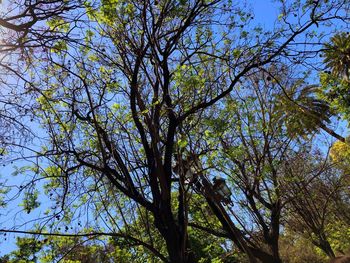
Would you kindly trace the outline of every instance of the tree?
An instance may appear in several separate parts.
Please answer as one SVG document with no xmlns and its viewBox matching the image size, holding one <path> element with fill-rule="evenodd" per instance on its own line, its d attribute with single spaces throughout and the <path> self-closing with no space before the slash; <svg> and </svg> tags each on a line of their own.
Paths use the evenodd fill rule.
<svg viewBox="0 0 350 263">
<path fill-rule="evenodd" d="M 220 103 L 230 96 L 241 81 L 255 71 L 281 59 L 287 59 L 293 56 L 283 53 L 294 46 L 293 41 L 299 37 L 309 40 L 306 33 L 321 22 L 331 22 L 338 17 L 336 10 L 343 7 L 345 1 L 334 2 L 308 1 L 299 5 L 292 3 L 286 16 L 292 15 L 291 10 L 299 10 L 308 14 L 311 19 L 297 21 L 297 29 L 290 30 L 289 23 L 282 24 L 274 32 L 262 34 L 262 28 L 256 27 L 249 33 L 247 28 L 252 16 L 239 5 L 230 1 L 174 1 L 116 1 L 76 2 L 78 10 L 61 9 L 62 13 L 41 17 L 48 22 L 45 34 L 41 36 L 38 49 L 32 47 L 37 53 L 29 53 L 26 61 L 30 66 L 27 78 L 21 78 L 24 88 L 17 91 L 30 105 L 30 112 L 41 128 L 32 147 L 25 145 L 24 156 L 34 162 L 30 167 L 18 169 L 18 174 L 33 175 L 18 190 L 31 200 L 25 204 L 26 213 L 31 213 L 38 205 L 35 188 L 42 186 L 38 181 L 49 179 L 45 185 L 46 194 L 55 202 L 42 219 L 38 232 L 47 224 L 54 232 L 79 223 L 81 215 L 86 212 L 86 225 L 100 233 L 101 223 L 114 235 L 141 244 L 164 261 L 175 262 L 196 262 L 196 253 L 191 246 L 191 233 L 189 229 L 189 214 L 192 189 L 186 185 L 185 173 L 174 173 L 175 162 L 180 163 L 188 157 L 186 147 L 195 146 L 184 139 L 184 129 L 201 127 L 203 117 L 211 110 L 220 115 Z M 237 229 L 231 227 L 225 212 L 218 203 L 208 195 L 206 200 L 225 229 L 241 251 L 247 254 L 251 262 L 255 262 L 262 257 L 241 242 L 244 238 Z M 146 209 L 145 230 L 151 223 L 165 244 L 166 250 L 157 247 L 157 243 L 145 242 L 126 227 L 138 219 L 132 212 Z M 271 236 L 265 228 L 264 241 L 272 247 L 273 261 L 280 262 L 277 249 L 278 227 L 273 226 Z M 276 200 L 272 196 L 268 208 L 273 214 L 273 224 L 279 224 L 280 203 L 278 195 Z M 276 184 L 274 174 L 268 181 Z M 274 184 L 273 193 L 279 192 Z M 250 145 L 243 150 L 251 151 Z"/>
<path fill-rule="evenodd" d="M 347 81 L 349 81 L 350 69 L 350 55 L 349 57 L 350 49 L 350 37 L 349 33 L 342 32 L 334 35 L 331 39 L 331 44 L 325 44 L 324 59 L 325 67 L 331 69 L 332 73 L 337 77 L 343 78 Z"/>
<path fill-rule="evenodd" d="M 73 261 L 78 263 L 101 262 L 105 263 L 114 262 L 162 262 L 162 260 L 154 256 L 152 252 L 144 247 L 142 243 L 132 242 L 131 239 L 122 239 L 117 236 L 103 237 L 103 235 L 94 235 L 76 236 L 68 234 L 48 234 L 41 237 L 37 235 L 33 238 L 21 238 L 17 240 L 17 250 L 3 257 L 3 262 L 16 262 L 20 259 L 30 261 L 34 254 L 38 262 L 54 262 L 62 260 L 65 262 Z M 218 238 L 195 228 L 190 227 L 189 231 L 190 243 L 193 250 L 196 256 L 196 262 L 242 262 L 237 259 L 240 255 L 236 251 L 232 251 L 229 242 L 224 238 Z M 147 217 L 147 210 L 141 210 L 137 220 L 125 227 L 130 235 L 137 236 L 145 242 L 150 243 L 155 245 L 160 252 L 166 250 L 166 245 L 153 225 L 145 226 L 144 218 Z M 195 195 L 191 202 L 195 204 L 191 212 L 191 216 L 198 225 L 208 220 L 218 229 L 218 223 L 212 215 L 208 214 L 208 210 L 203 211 L 203 200 L 201 196 Z M 207 213 L 207 217 L 203 218 L 203 213 Z M 36 247 L 35 251 L 32 247 Z"/>
<path fill-rule="evenodd" d="M 16 243 L 18 247 L 18 251 L 13 252 L 9 255 L 0 258 L 0 262 L 5 263 L 15 262 L 24 263 L 36 263 L 38 258 L 37 252 L 38 253 L 42 248 L 42 243 L 41 245 L 39 241 L 34 238 L 17 238 Z"/>
<path fill-rule="evenodd" d="M 289 163 L 286 167 L 286 175 L 291 179 L 287 181 L 283 190 L 286 194 L 286 198 L 290 200 L 287 204 L 286 226 L 294 232 L 297 232 L 297 236 L 301 236 L 305 237 L 327 255 L 333 259 L 337 253 L 345 254 L 348 249 L 350 243 L 347 239 L 347 234 L 349 227 L 347 218 L 349 211 L 348 184 L 348 174 L 343 169 L 345 163 L 340 161 L 339 155 L 335 155 L 336 147 L 332 146 L 330 152 L 331 158 L 330 160 L 319 151 L 315 151 L 312 156 L 302 155 L 298 157 L 294 163 Z M 347 144 L 338 141 L 335 145 L 342 145 L 347 146 Z"/>
<path fill-rule="evenodd" d="M 4 33 L 6 37 L 1 39 L 1 53 L 6 52 L 22 50 L 23 52 L 28 50 L 27 48 L 41 47 L 46 45 L 42 41 L 47 41 L 50 35 L 50 31 L 42 27 L 37 25 L 50 19 L 64 16 L 66 12 L 81 8 L 82 1 L 71 1 L 69 2 L 60 0 L 38 1 L 24 1 L 21 0 L 17 1 L 13 1 L 9 7 L 8 5 L 8 12 L 1 14 L 0 21 L 0 25 L 1 33 Z"/>
<path fill-rule="evenodd" d="M 316 263 L 325 263 L 329 262 L 329 259 L 318 251 L 317 247 L 314 246 L 307 236 L 298 234 L 296 232 L 286 229 L 281 237 L 280 242 L 280 247 L 281 247 L 280 251 L 283 262 L 290 263 L 301 263 L 305 262 Z"/>
<path fill-rule="evenodd" d="M 335 112 L 347 120 L 349 119 L 350 100 L 349 95 L 349 88 L 350 84 L 349 77 L 350 57 L 349 59 L 350 43 L 350 34 L 343 32 L 334 35 L 331 39 L 331 43 L 325 44 L 325 49 L 323 53 L 325 67 L 330 70 L 320 74 L 321 85 L 323 93 L 320 95 L 323 99 L 329 102 Z"/>
<path fill-rule="evenodd" d="M 244 251 L 244 245 L 258 259 L 262 262 L 281 262 L 279 251 L 279 237 L 284 218 L 283 210 L 294 197 L 288 195 L 286 191 L 291 180 L 297 184 L 302 183 L 306 176 L 315 176 L 310 170 L 298 162 L 298 158 L 312 158 L 309 153 L 312 145 L 311 140 L 313 132 L 319 128 L 319 123 L 327 119 L 327 107 L 323 107 L 317 100 L 307 100 L 308 89 L 302 85 L 303 79 L 291 79 L 289 73 L 283 65 L 274 65 L 275 71 L 264 69 L 255 72 L 243 80 L 240 87 L 233 92 L 239 96 L 231 95 L 221 102 L 221 111 L 215 108 L 206 116 L 202 116 L 206 120 L 199 130 L 184 129 L 184 139 L 192 144 L 186 150 L 194 149 L 190 156 L 206 152 L 206 161 L 203 169 L 215 174 L 219 174 L 227 180 L 234 194 L 233 198 L 234 210 L 229 206 L 221 209 L 225 209 L 232 219 L 230 225 L 235 228 L 236 233 L 227 236 Z M 299 94 L 303 99 L 297 100 L 300 104 L 311 101 L 317 101 L 312 108 L 324 116 L 315 121 L 302 114 L 299 107 L 286 109 L 291 103 L 290 97 Z M 296 174 L 288 174 L 286 167 L 290 165 L 294 165 L 302 170 Z M 221 212 L 217 211 L 216 215 L 222 224 L 225 232 L 230 233 L 224 219 L 219 216 Z M 276 81 L 272 81 L 271 75 L 275 75 Z M 298 192 L 298 187 L 291 188 Z"/>
</svg>

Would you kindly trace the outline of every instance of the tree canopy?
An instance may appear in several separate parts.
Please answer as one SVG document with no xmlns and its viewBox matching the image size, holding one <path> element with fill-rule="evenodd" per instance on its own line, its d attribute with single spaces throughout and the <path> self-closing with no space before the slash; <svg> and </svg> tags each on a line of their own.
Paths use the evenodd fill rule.
<svg viewBox="0 0 350 263">
<path fill-rule="evenodd" d="M 1 40 L 0 53 L 0 126 L 1 175 L 0 182 L 0 231 L 4 236 L 16 237 L 17 249 L 1 257 L 1 262 L 242 262 L 322 262 L 348 252 L 350 223 L 348 151 L 349 144 L 345 133 L 335 129 L 341 117 L 345 128 L 349 120 L 349 92 L 350 35 L 346 32 L 349 21 L 349 4 L 347 0 L 275 1 L 274 5 L 279 14 L 273 26 L 265 27 L 255 18 L 252 3 L 227 0 L 180 0 L 24 1 L 20 0 L 7 3 L 9 12 L 0 15 Z M 294 246 L 293 255 L 288 254 L 288 246 Z"/>
</svg>

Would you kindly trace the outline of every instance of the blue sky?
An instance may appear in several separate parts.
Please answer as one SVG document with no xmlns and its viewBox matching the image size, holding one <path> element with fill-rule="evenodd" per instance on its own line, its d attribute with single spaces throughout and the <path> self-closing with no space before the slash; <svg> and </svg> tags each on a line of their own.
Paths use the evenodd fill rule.
<svg viewBox="0 0 350 263">
<path fill-rule="evenodd" d="M 255 16 L 255 20 L 264 25 L 268 28 L 272 27 L 273 26 L 275 21 L 279 14 L 279 12 L 277 8 L 276 9 L 276 5 L 277 4 L 272 1 L 258 0 L 252 0 L 248 1 L 254 10 Z"/>
</svg>

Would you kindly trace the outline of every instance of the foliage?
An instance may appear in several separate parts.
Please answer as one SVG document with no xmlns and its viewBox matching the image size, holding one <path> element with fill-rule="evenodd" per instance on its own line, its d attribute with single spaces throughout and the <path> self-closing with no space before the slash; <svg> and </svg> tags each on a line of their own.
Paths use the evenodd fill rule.
<svg viewBox="0 0 350 263">
<path fill-rule="evenodd" d="M 341 32 L 336 34 L 331 38 L 330 43 L 325 44 L 324 59 L 325 66 L 332 70 L 332 74 L 336 77 L 342 78 L 349 82 L 350 66 L 350 34 L 345 32 Z"/>
<path fill-rule="evenodd" d="M 343 165 L 348 162 L 348 161 L 350 157 L 350 146 L 346 143 L 340 141 L 336 141 L 332 146 L 330 152 L 330 156 L 333 162 L 338 165 Z"/>
<path fill-rule="evenodd" d="M 19 249 L 8 254 L 8 256 L 3 256 L 5 257 L 0 258 L 0 262 L 7 263 L 36 263 L 38 259 L 38 254 L 42 248 L 43 247 L 43 243 L 42 243 L 38 240 L 34 238 L 17 238 L 16 240 L 16 244 L 18 248 Z"/>
<path fill-rule="evenodd" d="M 333 248 L 337 253 L 341 254 L 345 254 L 349 253 L 350 249 L 350 225 L 346 223 L 345 222 L 345 225 L 343 220 L 338 218 L 335 218 L 334 220 L 328 223 L 326 227 L 326 231 L 329 233 L 329 237 L 330 243 Z"/>
<path fill-rule="evenodd" d="M 321 97 L 329 102 L 333 109 L 340 114 L 348 121 L 350 114 L 350 82 L 349 78 L 350 70 L 350 34 L 343 32 L 334 35 L 331 39 L 331 43 L 325 45 L 325 51 L 323 52 L 325 67 L 332 71 L 320 73 L 320 80 L 323 91 Z"/>
<path fill-rule="evenodd" d="M 281 249 L 281 255 L 283 262 L 290 263 L 302 263 L 306 262 L 313 263 L 326 263 L 330 261 L 323 255 L 317 252 L 317 250 L 307 237 L 296 233 L 292 231 L 287 230 L 281 237 L 280 243 Z"/>
<path fill-rule="evenodd" d="M 325 35 L 319 28 L 347 23 L 348 4 L 345 0 L 325 1 L 276 1 L 280 13 L 272 30 L 263 29 L 245 2 L 225 0 L 173 0 L 29 1 L 19 0 L 12 3 L 8 13 L 0 13 L 1 30 L 9 31 L 1 44 L 0 52 L 12 58 L 3 57 L 0 66 L 5 72 L 1 75 L 0 124 L 3 128 L 0 135 L 1 165 L 12 167 L 12 162 L 18 162 L 12 177 L 0 182 L 1 204 L 13 224 L 1 226 L 1 232 L 28 233 L 37 238 L 18 238 L 18 249 L 3 259 L 12 262 L 41 260 L 45 262 L 169 262 L 173 263 L 214 262 L 274 262 L 323 259 L 309 243 L 314 244 L 331 258 L 335 249 L 344 249 L 347 242 L 341 222 L 350 215 L 346 165 L 347 147 L 336 142 L 331 151 L 332 164 L 326 154 L 316 148 L 319 132 L 324 131 L 346 143 L 344 138 L 331 129 L 332 116 L 342 114 L 348 121 L 348 35 L 337 33 L 325 47 L 323 64 L 333 72 L 319 74 L 321 66 L 317 60 Z M 305 255 L 298 257 L 288 256 L 280 245 L 296 244 L 295 253 L 305 244 L 309 249 Z M 219 175 L 228 188 L 223 198 L 218 185 L 211 181 Z M 320 75 L 321 85 L 310 83 L 316 74 Z M 289 243 L 287 229 L 292 229 L 294 237 Z"/>
</svg>

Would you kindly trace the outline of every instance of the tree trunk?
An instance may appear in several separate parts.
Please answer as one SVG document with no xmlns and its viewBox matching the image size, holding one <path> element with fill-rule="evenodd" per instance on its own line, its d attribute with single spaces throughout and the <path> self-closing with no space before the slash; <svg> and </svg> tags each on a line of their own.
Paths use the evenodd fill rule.
<svg viewBox="0 0 350 263">
<path fill-rule="evenodd" d="M 282 261 L 279 254 L 279 249 L 278 244 L 274 244 L 271 250 L 272 252 L 273 261 L 271 262 L 276 263 L 282 263 Z"/>
<path fill-rule="evenodd" d="M 251 249 L 256 260 L 255 261 L 251 261 L 250 259 L 250 263 L 256 262 L 269 263 L 282 263 L 282 262 L 278 255 L 277 257 L 266 252 L 261 250 L 262 249 L 255 248 L 251 248 Z"/>
<path fill-rule="evenodd" d="M 176 262 L 187 263 L 185 252 L 184 250 L 183 252 L 183 244 L 181 244 L 181 238 L 179 237 L 179 233 L 175 233 L 171 234 L 169 233 L 163 238 L 165 238 L 167 249 L 169 256 L 170 262 L 174 263 Z"/>
<path fill-rule="evenodd" d="M 187 235 L 187 229 L 183 226 L 179 225 L 177 221 L 174 219 L 173 214 L 169 206 L 162 207 L 162 208 L 160 213 L 155 214 L 155 225 L 164 239 L 166 243 L 167 250 L 169 257 L 169 262 L 174 263 L 194 263 L 196 262 L 192 254 L 188 248 L 189 243 Z"/>
<path fill-rule="evenodd" d="M 279 252 L 279 242 L 278 244 L 279 236 L 279 216 L 278 218 L 276 223 L 272 225 L 272 232 L 270 236 L 269 244 L 270 250 L 271 251 L 272 261 L 270 262 L 277 263 L 282 263 Z M 279 213 L 277 214 L 279 215 Z"/>
<path fill-rule="evenodd" d="M 319 241 L 318 247 L 327 254 L 327 256 L 331 258 L 335 258 L 335 255 L 333 250 L 330 245 L 328 241 L 324 239 L 323 239 Z"/>
<path fill-rule="evenodd" d="M 166 230 L 161 232 L 162 235 L 165 240 L 169 257 L 169 261 L 172 263 L 194 263 L 196 262 L 191 253 L 189 253 L 188 246 L 187 238 L 182 235 L 184 235 L 177 224 L 172 225 L 174 226 L 169 226 Z"/>
</svg>

